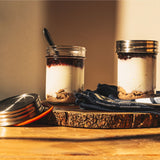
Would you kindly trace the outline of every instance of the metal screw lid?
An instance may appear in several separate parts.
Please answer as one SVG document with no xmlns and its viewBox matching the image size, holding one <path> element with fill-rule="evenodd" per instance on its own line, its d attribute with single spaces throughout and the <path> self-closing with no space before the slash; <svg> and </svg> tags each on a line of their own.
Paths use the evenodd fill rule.
<svg viewBox="0 0 160 160">
<path fill-rule="evenodd" d="M 55 54 L 56 51 L 57 52 L 60 54 L 57 56 L 62 57 L 74 57 L 85 58 L 86 56 L 86 48 L 84 47 L 79 46 L 63 45 L 55 45 L 56 49 L 55 47 L 55 51 L 54 53 L 54 51 L 52 47 L 48 47 L 47 50 L 47 57 L 48 57 L 52 56 L 51 57 L 55 56 Z"/>
<path fill-rule="evenodd" d="M 116 52 L 119 53 L 150 53 L 154 54 L 158 53 L 158 41 L 152 40 L 118 40 L 120 41 L 116 41 Z"/>
<path fill-rule="evenodd" d="M 34 93 L 30 93 L 32 94 L 23 94 L 12 97 L 10 97 L 1 101 L 0 102 L 0 126 L 19 126 L 31 123 L 37 120 L 43 116 L 49 113 L 49 110 L 50 112 L 52 108 L 45 111 L 45 107 L 41 104 L 41 101 L 39 95 Z"/>
</svg>

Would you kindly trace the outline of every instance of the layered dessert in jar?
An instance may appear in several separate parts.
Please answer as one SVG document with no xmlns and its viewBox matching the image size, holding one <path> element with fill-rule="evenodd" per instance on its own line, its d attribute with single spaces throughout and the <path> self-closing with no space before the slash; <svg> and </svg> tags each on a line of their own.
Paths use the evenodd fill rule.
<svg viewBox="0 0 160 160">
<path fill-rule="evenodd" d="M 148 97 L 154 95 L 155 86 L 156 82 L 156 63 L 157 45 L 157 41 L 148 41 L 136 40 L 128 41 L 130 40 L 126 41 L 117 41 L 117 45 L 118 63 L 118 96 L 120 99 L 124 99 L 128 100 L 132 99 Z"/>
<path fill-rule="evenodd" d="M 72 46 L 57 46 L 56 49 L 58 52 L 58 56 L 53 53 L 47 56 L 46 75 L 46 97 L 47 101 L 48 101 L 55 104 L 74 104 L 75 100 L 75 93 L 83 91 L 84 85 L 84 65 L 85 53 L 85 49 L 84 47 Z"/>
</svg>

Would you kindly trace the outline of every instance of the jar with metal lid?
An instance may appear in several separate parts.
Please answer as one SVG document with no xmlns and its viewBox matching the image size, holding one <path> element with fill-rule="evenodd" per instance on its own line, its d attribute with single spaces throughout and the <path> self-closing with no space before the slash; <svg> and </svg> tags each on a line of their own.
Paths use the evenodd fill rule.
<svg viewBox="0 0 160 160">
<path fill-rule="evenodd" d="M 156 55 L 158 51 L 158 43 L 157 41 L 149 40 L 124 40 L 120 41 L 116 41 L 116 51 L 118 55 L 118 95 L 120 99 L 134 99 L 138 98 L 149 97 L 153 95 L 154 93 L 156 82 Z"/>
<path fill-rule="evenodd" d="M 75 98 L 74 94 L 83 90 L 84 86 L 84 64 L 86 49 L 83 47 L 77 46 L 57 45 L 58 46 L 54 46 L 54 50 L 52 47 L 48 47 L 46 59 L 47 57 L 46 74 L 46 97 L 47 101 L 56 104 L 74 104 L 75 100 Z"/>
</svg>

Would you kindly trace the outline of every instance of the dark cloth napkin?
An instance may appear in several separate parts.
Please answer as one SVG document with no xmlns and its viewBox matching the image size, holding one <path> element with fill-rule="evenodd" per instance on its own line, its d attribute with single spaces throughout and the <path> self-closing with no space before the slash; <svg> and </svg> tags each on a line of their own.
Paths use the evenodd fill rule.
<svg viewBox="0 0 160 160">
<path fill-rule="evenodd" d="M 95 91 L 87 90 L 80 93 L 76 93 L 76 104 L 80 106 L 80 108 L 88 110 L 97 110 L 113 112 L 145 112 L 149 113 L 160 114 L 160 97 L 143 98 L 132 100 L 122 100 L 118 99 L 118 94 L 117 87 L 112 85 L 102 84 L 98 84 L 97 88 Z"/>
</svg>

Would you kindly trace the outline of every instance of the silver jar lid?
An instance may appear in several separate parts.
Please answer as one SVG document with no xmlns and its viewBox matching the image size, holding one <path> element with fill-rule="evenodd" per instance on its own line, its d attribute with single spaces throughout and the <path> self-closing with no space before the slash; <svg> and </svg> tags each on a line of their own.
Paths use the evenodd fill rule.
<svg viewBox="0 0 160 160">
<path fill-rule="evenodd" d="M 55 52 L 58 52 L 58 56 L 63 57 L 63 56 L 66 57 L 66 56 L 69 57 L 76 57 L 85 58 L 86 56 L 86 48 L 84 47 L 79 46 L 63 45 L 57 45 L 53 46 L 56 48 L 53 50 L 53 47 L 48 47 L 47 50 L 47 57 L 50 56 L 48 57 L 53 56 L 51 57 L 55 56 Z"/>
<path fill-rule="evenodd" d="M 34 93 L 30 93 L 32 94 L 23 94 L 8 98 L 0 101 L 0 126 L 22 126 L 33 122 L 43 117 L 47 114 L 52 111 L 53 107 L 48 108 L 46 109 L 42 104 L 39 95 Z"/>
<path fill-rule="evenodd" d="M 116 41 L 116 52 L 119 53 L 150 53 L 154 54 L 158 53 L 158 41 L 152 40 L 119 40 L 121 41 Z"/>
</svg>

